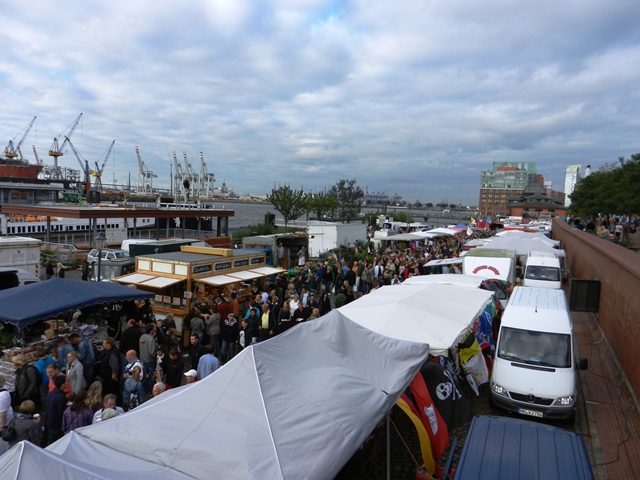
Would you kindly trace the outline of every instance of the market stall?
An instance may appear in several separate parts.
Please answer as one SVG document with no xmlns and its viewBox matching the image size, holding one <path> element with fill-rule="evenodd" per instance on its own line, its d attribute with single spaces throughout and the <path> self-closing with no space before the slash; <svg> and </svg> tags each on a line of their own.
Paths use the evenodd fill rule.
<svg viewBox="0 0 640 480">
<path fill-rule="evenodd" d="M 141 255 L 136 258 L 136 273 L 112 279 L 117 282 L 131 285 L 154 294 L 154 311 L 163 314 L 172 313 L 178 317 L 184 317 L 190 310 L 193 304 L 202 303 L 211 303 L 218 297 L 228 297 L 232 292 L 236 293 L 239 303 L 248 300 L 251 296 L 251 282 L 268 278 L 284 270 L 278 268 L 265 266 L 266 254 L 261 250 L 249 249 L 204 248 L 200 247 L 182 246 L 180 252 L 174 252 L 150 255 Z"/>
</svg>

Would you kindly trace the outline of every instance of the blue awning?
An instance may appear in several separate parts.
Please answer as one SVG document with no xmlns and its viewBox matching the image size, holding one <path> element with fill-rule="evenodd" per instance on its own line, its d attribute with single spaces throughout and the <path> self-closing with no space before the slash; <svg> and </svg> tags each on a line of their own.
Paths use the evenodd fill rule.
<svg viewBox="0 0 640 480">
<path fill-rule="evenodd" d="M 92 282 L 54 278 L 53 279 L 0 291 L 0 321 L 13 324 L 21 328 L 40 320 L 44 320 L 85 307 L 105 303 L 153 297 L 153 293 L 126 287 L 117 283 L 103 282 Z"/>
</svg>

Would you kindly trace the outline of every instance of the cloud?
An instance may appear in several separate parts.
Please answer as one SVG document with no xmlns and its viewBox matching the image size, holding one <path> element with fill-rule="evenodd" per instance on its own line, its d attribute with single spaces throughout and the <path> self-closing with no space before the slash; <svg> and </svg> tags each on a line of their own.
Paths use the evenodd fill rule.
<svg viewBox="0 0 640 480">
<path fill-rule="evenodd" d="M 639 150 L 637 131 L 640 12 L 632 1 L 563 3 L 525 0 L 521 2 L 321 1 L 317 0 L 153 2 L 149 1 L 90 3 L 73 0 L 61 6 L 37 0 L 28 7 L 7 3 L 0 40 L 5 47 L 0 58 L 0 85 L 4 94 L 0 123 L 6 141 L 18 135 L 35 114 L 39 118 L 26 143 L 35 145 L 43 158 L 53 137 L 63 132 L 80 112 L 85 113 L 72 141 L 86 158 L 98 160 L 115 137 L 114 159 L 105 168 L 105 178 L 137 178 L 136 144 L 146 164 L 159 175 L 155 185 L 168 186 L 172 152 L 185 152 L 195 167 L 202 151 L 209 170 L 239 193 L 262 193 L 272 182 L 289 182 L 295 187 L 322 188 L 345 178 L 356 178 L 360 186 L 390 195 L 396 193 L 409 200 L 478 202 L 480 172 L 496 161 L 537 162 L 538 170 L 561 191 L 565 166 L 572 164 L 599 166 Z M 64 166 L 76 167 L 72 156 L 64 156 Z"/>
</svg>

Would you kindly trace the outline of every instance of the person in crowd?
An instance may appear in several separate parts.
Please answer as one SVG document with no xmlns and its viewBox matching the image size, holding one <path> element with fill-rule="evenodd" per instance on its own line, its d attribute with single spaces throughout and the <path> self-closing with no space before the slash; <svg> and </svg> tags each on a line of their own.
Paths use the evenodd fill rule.
<svg viewBox="0 0 640 480">
<path fill-rule="evenodd" d="M 308 308 L 304 306 L 302 302 L 299 302 L 296 309 L 292 315 L 291 321 L 294 325 L 302 322 L 306 321 L 311 313 Z"/>
<path fill-rule="evenodd" d="M 136 351 L 132 349 L 127 352 L 125 356 L 127 363 L 124 368 L 122 378 L 125 380 L 133 375 L 133 369 L 138 366 L 144 375 L 144 369 L 142 363 L 136 355 Z"/>
<path fill-rule="evenodd" d="M 54 269 L 52 261 L 49 259 L 46 264 L 45 271 L 45 275 L 47 281 L 53 277 L 54 277 L 55 273 L 55 269 Z"/>
<path fill-rule="evenodd" d="M 46 372 L 46 367 L 50 364 L 55 362 L 52 356 L 48 355 L 44 347 L 38 346 L 35 354 L 38 359 L 35 364 L 35 368 L 40 372 L 41 382 L 39 389 L 40 391 L 40 404 L 44 409 L 46 406 L 46 400 L 48 393 L 48 387 L 49 379 Z"/>
<path fill-rule="evenodd" d="M 156 347 L 156 363 L 154 379 L 155 382 L 161 382 L 165 380 L 168 364 L 169 358 L 167 354 L 164 346 L 160 345 Z"/>
<path fill-rule="evenodd" d="M 115 417 L 119 416 L 120 414 L 118 411 L 112 408 L 106 408 L 102 413 L 100 418 L 103 422 Z"/>
<path fill-rule="evenodd" d="M 81 390 L 76 395 L 71 405 L 66 408 L 63 415 L 62 429 L 65 435 L 66 434 L 77 428 L 92 424 L 93 417 L 94 413 L 90 407 L 85 403 L 88 395 L 86 390 Z"/>
<path fill-rule="evenodd" d="M 156 382 L 153 387 L 152 392 L 153 397 L 156 397 L 165 392 L 166 387 L 165 383 L 161 382 Z"/>
<path fill-rule="evenodd" d="M 67 363 L 67 354 L 72 351 L 75 351 L 72 345 L 68 343 L 67 339 L 63 337 L 59 337 L 56 342 L 57 346 L 57 357 L 58 368 L 61 372 L 65 372 L 66 367 Z"/>
<path fill-rule="evenodd" d="M 112 394 L 119 398 L 120 392 L 119 384 L 121 367 L 120 364 L 120 355 L 115 346 L 115 342 L 112 337 L 108 337 L 103 342 L 103 349 L 100 365 L 100 372 L 103 382 L 103 392 L 105 395 Z"/>
<path fill-rule="evenodd" d="M 143 376 L 142 369 L 136 365 L 133 369 L 132 374 L 124 381 L 123 396 L 123 408 L 125 412 L 138 406 L 144 402 L 145 394 L 142 380 Z"/>
<path fill-rule="evenodd" d="M 63 418 L 67 405 L 67 397 L 62 389 L 68 381 L 64 375 L 59 375 L 53 380 L 54 388 L 48 393 L 47 403 L 45 429 L 43 437 L 44 447 L 53 443 L 63 436 L 63 431 L 62 426 Z"/>
<path fill-rule="evenodd" d="M 206 354 L 206 349 L 201 343 L 197 335 L 190 335 L 190 343 L 191 345 L 189 355 L 191 366 L 197 368 L 200 359 L 202 355 Z"/>
<path fill-rule="evenodd" d="M 319 308 L 315 307 L 317 308 L 313 308 L 312 312 L 308 319 L 309 320 L 313 320 L 318 318 L 321 316 L 320 313 Z"/>
<path fill-rule="evenodd" d="M 139 349 L 139 342 L 142 332 L 138 326 L 136 320 L 132 318 L 127 321 L 127 327 L 122 334 L 120 340 L 119 350 L 122 354 L 126 355 L 127 352 L 132 349 L 136 351 L 136 356 L 138 356 L 140 352 Z"/>
<path fill-rule="evenodd" d="M 0 374 L 0 432 L 10 423 L 13 418 L 14 414 L 12 407 L 12 401 L 11 396 L 9 392 L 6 387 L 6 380 L 4 376 Z M 1 450 L 0 454 L 3 453 Z"/>
<path fill-rule="evenodd" d="M 200 308 L 196 306 L 197 307 L 193 307 L 193 315 L 190 322 L 190 330 L 192 335 L 197 335 L 201 343 L 204 335 L 205 327 L 205 315 L 201 312 Z"/>
<path fill-rule="evenodd" d="M 81 270 L 81 279 L 84 281 L 88 281 L 89 273 L 89 264 L 87 259 L 84 259 L 82 263 Z"/>
<path fill-rule="evenodd" d="M 205 347 L 208 352 L 200 357 L 197 370 L 199 379 L 202 380 L 213 373 L 220 368 L 220 362 L 216 356 L 216 348 L 214 344 L 210 344 Z"/>
<path fill-rule="evenodd" d="M 60 262 L 58 262 L 55 274 L 56 277 L 61 278 L 65 278 L 65 269 L 64 265 Z"/>
<path fill-rule="evenodd" d="M 73 348 L 77 351 L 79 359 L 83 367 L 83 373 L 86 386 L 90 385 L 93 380 L 93 372 L 95 364 L 95 355 L 93 345 L 89 339 L 81 336 L 77 333 L 73 333 L 68 337 Z"/>
<path fill-rule="evenodd" d="M 306 263 L 306 251 L 304 246 L 301 246 L 297 253 L 298 261 L 298 266 L 300 267 L 305 265 Z"/>
<path fill-rule="evenodd" d="M 88 390 L 88 394 L 85 402 L 91 409 L 93 413 L 102 408 L 103 397 L 102 392 L 102 384 L 99 380 L 95 380 L 90 386 Z"/>
<path fill-rule="evenodd" d="M 97 410 L 93 417 L 92 425 L 98 423 L 104 420 L 102 416 L 103 412 L 108 409 L 112 409 L 116 411 L 117 414 L 124 414 L 124 410 L 120 407 L 116 405 L 117 397 L 113 394 L 108 394 L 104 396 L 102 407 L 101 409 Z"/>
<path fill-rule="evenodd" d="M 180 333 L 175 328 L 171 328 L 168 332 L 165 342 L 168 349 L 170 350 L 174 348 L 180 351 L 181 337 Z"/>
<path fill-rule="evenodd" d="M 65 395 L 67 400 L 71 400 L 73 396 L 73 392 L 71 384 L 68 377 L 61 375 L 60 371 L 57 367 L 57 363 L 53 363 L 48 365 L 46 370 L 47 376 L 49 380 L 48 385 L 48 392 L 51 392 L 55 387 L 55 379 L 59 376 L 63 376 L 65 379 L 65 384 L 61 388 Z"/>
<path fill-rule="evenodd" d="M 329 294 L 326 290 L 321 293 L 323 294 L 322 295 L 319 304 L 319 309 L 320 315 L 324 315 L 330 312 L 332 307 L 331 305 L 331 301 L 329 295 Z"/>
<path fill-rule="evenodd" d="M 140 359 L 143 365 L 143 382 L 146 393 L 150 393 L 154 382 L 154 376 L 156 364 L 156 345 L 153 333 L 156 328 L 154 324 L 147 324 L 145 327 L 145 333 L 140 338 Z"/>
<path fill-rule="evenodd" d="M 245 348 L 256 342 L 256 338 L 248 318 L 243 318 L 241 321 L 239 333 L 238 338 L 238 350 L 241 351 Z"/>
<path fill-rule="evenodd" d="M 184 374 L 185 378 L 185 384 L 189 384 L 194 383 L 197 381 L 198 374 L 196 370 L 195 369 L 191 369 Z"/>
<path fill-rule="evenodd" d="M 166 372 L 166 382 L 170 388 L 175 388 L 179 387 L 182 383 L 184 368 L 184 363 L 180 356 L 179 352 L 175 347 L 169 351 L 169 359 L 167 363 Z"/>
<path fill-rule="evenodd" d="M 12 363 L 16 366 L 15 377 L 15 388 L 13 400 L 14 406 L 19 406 L 24 400 L 31 400 L 40 404 L 40 383 L 38 377 L 37 371 L 34 366 L 27 364 L 26 358 L 23 354 L 19 354 L 12 357 Z"/>
<path fill-rule="evenodd" d="M 76 394 L 85 388 L 86 384 L 84 376 L 84 367 L 80 361 L 78 352 L 73 351 L 67 354 L 68 363 L 67 370 L 67 376 L 71 384 L 73 394 Z"/>
<path fill-rule="evenodd" d="M 16 431 L 16 435 L 14 439 L 8 442 L 8 448 L 11 448 L 21 441 L 26 440 L 37 446 L 41 446 L 42 436 L 42 428 L 40 424 L 41 420 L 40 415 L 36 415 L 36 418 L 34 418 L 36 407 L 34 402 L 30 400 L 26 400 L 20 404 L 20 405 L 13 425 Z"/>
<path fill-rule="evenodd" d="M 280 311 L 278 322 L 278 334 L 282 333 L 290 328 L 291 324 L 291 319 L 290 302 L 284 302 Z"/>
<path fill-rule="evenodd" d="M 226 320 L 221 328 L 221 333 L 220 335 L 222 343 L 221 354 L 221 359 L 222 363 L 225 363 L 233 358 L 239 332 L 239 325 L 235 316 L 232 312 L 229 312 Z"/>
<path fill-rule="evenodd" d="M 210 313 L 205 319 L 205 334 L 208 339 L 208 343 L 214 344 L 217 348 L 219 344 L 220 322 L 220 315 L 218 312 L 217 305 L 213 304 L 210 308 Z"/>
</svg>

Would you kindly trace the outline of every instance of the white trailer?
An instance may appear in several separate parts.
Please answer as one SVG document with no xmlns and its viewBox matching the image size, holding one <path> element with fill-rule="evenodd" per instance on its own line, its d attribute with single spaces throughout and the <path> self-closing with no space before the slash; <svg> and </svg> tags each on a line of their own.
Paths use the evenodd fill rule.
<svg viewBox="0 0 640 480">
<path fill-rule="evenodd" d="M 366 225 L 362 223 L 346 223 L 315 221 L 308 221 L 309 248 L 309 255 L 314 258 L 330 250 L 345 246 L 354 246 L 357 241 L 367 241 Z"/>
<path fill-rule="evenodd" d="M 0 237 L 0 267 L 11 267 L 25 270 L 39 277 L 40 260 L 41 256 L 41 240 L 28 237 Z"/>
</svg>

